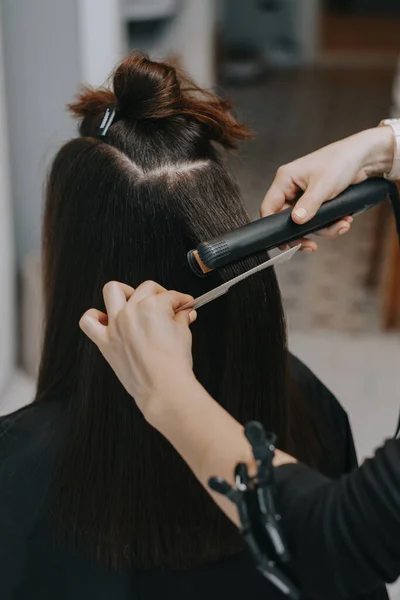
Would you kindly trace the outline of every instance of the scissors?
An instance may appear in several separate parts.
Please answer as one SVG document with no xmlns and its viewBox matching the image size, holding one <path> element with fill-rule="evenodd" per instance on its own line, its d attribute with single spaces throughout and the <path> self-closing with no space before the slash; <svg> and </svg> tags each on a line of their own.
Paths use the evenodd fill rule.
<svg viewBox="0 0 400 600">
<path fill-rule="evenodd" d="M 291 259 L 296 252 L 301 248 L 301 243 L 296 246 L 285 251 L 257 266 L 247 271 L 228 281 L 193 300 L 187 303 L 178 310 L 178 312 L 191 308 L 196 310 L 228 292 L 230 288 L 252 275 L 272 266 L 283 263 Z"/>
</svg>

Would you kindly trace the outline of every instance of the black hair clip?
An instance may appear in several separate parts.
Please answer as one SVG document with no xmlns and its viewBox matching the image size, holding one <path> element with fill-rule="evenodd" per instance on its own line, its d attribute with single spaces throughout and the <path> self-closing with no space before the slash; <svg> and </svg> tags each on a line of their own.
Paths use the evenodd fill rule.
<svg viewBox="0 0 400 600">
<path fill-rule="evenodd" d="M 276 444 L 276 436 L 272 433 L 266 432 L 260 423 L 254 421 L 247 424 L 244 429 L 246 437 L 252 446 L 253 454 L 257 464 L 256 491 L 259 511 L 259 518 L 273 546 L 275 552 L 281 562 L 286 563 L 290 561 L 290 556 L 280 524 L 281 517 L 276 508 L 275 503 L 275 487 L 274 472 L 272 462 L 274 456 Z"/>
<path fill-rule="evenodd" d="M 217 477 L 210 478 L 208 484 L 211 489 L 225 496 L 237 506 L 240 523 L 240 530 L 243 538 L 252 556 L 256 566 L 263 576 L 286 596 L 292 600 L 297 600 L 301 597 L 298 589 L 278 565 L 288 563 L 290 558 L 289 553 L 279 523 L 280 517 L 276 509 L 274 499 L 274 481 L 272 461 L 275 450 L 276 436 L 266 432 L 260 423 L 252 422 L 246 425 L 245 434 L 252 447 L 254 457 L 257 464 L 257 477 L 249 477 L 246 464 L 240 462 L 235 468 L 235 486 L 231 487 L 227 481 Z M 254 529 L 256 522 L 260 523 L 263 531 L 266 535 L 266 545 L 262 547 Z M 256 507 L 249 498 L 256 496 Z"/>
<path fill-rule="evenodd" d="M 117 109 L 115 108 L 107 108 L 98 130 L 98 136 L 102 138 L 104 138 L 115 119 L 117 113 Z"/>
</svg>

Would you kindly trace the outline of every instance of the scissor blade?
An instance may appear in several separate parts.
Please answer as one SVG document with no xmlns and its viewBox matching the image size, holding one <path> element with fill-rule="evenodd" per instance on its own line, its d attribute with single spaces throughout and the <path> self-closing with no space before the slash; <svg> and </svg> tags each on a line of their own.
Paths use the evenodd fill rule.
<svg viewBox="0 0 400 600">
<path fill-rule="evenodd" d="M 179 311 L 191 308 L 197 309 L 212 301 L 228 292 L 231 287 L 242 281 L 252 275 L 274 265 L 280 264 L 291 259 L 294 254 L 301 248 L 301 243 L 293 248 L 283 252 L 261 264 L 228 281 L 188 303 L 179 309 Z"/>
</svg>

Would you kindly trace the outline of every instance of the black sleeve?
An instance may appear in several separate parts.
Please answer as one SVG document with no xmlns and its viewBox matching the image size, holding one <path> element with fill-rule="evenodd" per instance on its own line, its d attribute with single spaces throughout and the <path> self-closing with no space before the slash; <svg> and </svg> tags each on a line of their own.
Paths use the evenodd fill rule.
<svg viewBox="0 0 400 600">
<path fill-rule="evenodd" d="M 343 473 L 349 473 L 358 466 L 358 462 L 357 455 L 355 447 L 354 440 L 351 428 L 347 414 L 346 413 L 345 420 L 346 424 L 345 439 L 345 451 L 344 458 Z"/>
<path fill-rule="evenodd" d="M 292 555 L 292 571 L 307 596 L 317 599 L 347 598 L 374 590 L 381 582 L 392 583 L 400 574 L 400 440 L 391 440 L 378 450 L 374 458 L 368 460 L 359 468 L 344 476 L 338 481 L 331 480 L 301 464 L 287 465 L 276 469 L 279 509 L 282 516 L 282 523 Z"/>
</svg>

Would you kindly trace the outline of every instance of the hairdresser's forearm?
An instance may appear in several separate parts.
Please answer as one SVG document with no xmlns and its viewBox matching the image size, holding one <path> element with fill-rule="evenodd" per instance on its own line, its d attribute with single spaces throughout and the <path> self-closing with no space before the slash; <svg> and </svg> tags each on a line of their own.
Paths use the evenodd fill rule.
<svg viewBox="0 0 400 600">
<path fill-rule="evenodd" d="M 292 565 L 308 595 L 314 598 L 348 597 L 357 593 L 372 591 L 381 581 L 392 581 L 400 572 L 400 549 L 398 542 L 400 531 L 400 509 L 398 499 L 400 492 L 400 441 L 388 443 L 378 454 L 376 458 L 337 483 L 302 465 L 287 465 L 277 470 L 278 507 L 282 515 L 282 523 L 293 557 Z M 209 493 L 207 482 L 210 476 L 219 475 L 232 483 L 235 464 L 246 461 L 251 472 L 255 467 L 250 447 L 244 435 L 242 426 L 214 401 L 193 376 L 176 374 L 165 378 L 165 385 L 155 392 L 147 404 L 145 419 L 166 437 L 184 459 Z M 211 494 L 215 501 L 229 518 L 237 525 L 238 521 L 235 507 L 219 495 Z M 290 457 L 279 451 L 275 466 L 289 462 Z"/>
<path fill-rule="evenodd" d="M 211 492 L 207 485 L 208 479 L 212 476 L 220 476 L 233 484 L 235 465 L 239 462 L 247 463 L 250 470 L 254 470 L 254 462 L 250 446 L 243 433 L 243 427 L 212 398 L 193 376 L 168 377 L 169 381 L 149 402 L 145 416 L 148 422 L 160 432 L 174 447 L 186 462 L 200 482 L 212 496 L 214 500 L 227 516 L 238 526 L 237 510 L 232 503 L 221 496 Z"/>
<path fill-rule="evenodd" d="M 166 382 L 162 389 L 154 392 L 154 397 L 147 403 L 146 420 L 168 439 L 189 466 L 195 475 L 225 514 L 238 526 L 238 520 L 235 506 L 220 495 L 212 493 L 207 484 L 210 477 L 219 476 L 234 484 L 234 470 L 237 463 L 242 462 L 247 463 L 250 473 L 255 472 L 255 464 L 250 445 L 245 438 L 242 426 L 212 398 L 192 375 L 174 375 L 165 378 Z M 278 450 L 274 459 L 274 466 L 296 461 L 295 459 Z"/>
</svg>

